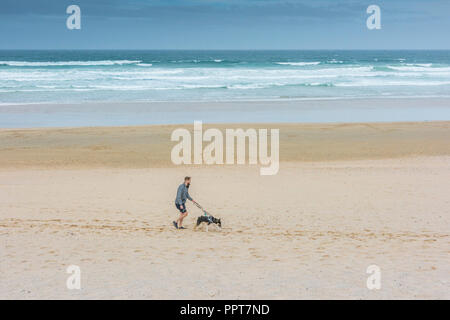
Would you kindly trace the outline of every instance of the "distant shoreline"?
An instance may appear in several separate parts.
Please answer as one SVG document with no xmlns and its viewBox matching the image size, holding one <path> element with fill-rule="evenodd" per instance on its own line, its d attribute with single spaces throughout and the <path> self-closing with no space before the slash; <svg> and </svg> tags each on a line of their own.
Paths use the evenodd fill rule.
<svg viewBox="0 0 450 320">
<path fill-rule="evenodd" d="M 12 105 L 0 105 L 0 128 L 7 129 L 54 127 L 99 127 L 187 124 L 192 124 L 196 119 L 207 123 L 347 123 L 370 122 L 397 122 L 450 121 L 450 98 L 355 98 L 356 99 L 318 100 L 238 101 L 208 102 L 149 102 L 103 103 L 51 104 Z"/>
</svg>

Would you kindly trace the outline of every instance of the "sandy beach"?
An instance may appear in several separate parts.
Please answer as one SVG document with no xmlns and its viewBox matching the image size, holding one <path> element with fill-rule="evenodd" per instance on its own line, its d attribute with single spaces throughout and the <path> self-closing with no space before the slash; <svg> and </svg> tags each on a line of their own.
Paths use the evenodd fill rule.
<svg viewBox="0 0 450 320">
<path fill-rule="evenodd" d="M 399 122 L 395 123 L 311 124 L 208 124 L 204 128 L 280 128 L 280 170 L 276 176 L 260 176 L 258 166 L 240 165 L 208 166 L 175 166 L 170 162 L 171 132 L 181 126 L 171 125 L 115 127 L 0 129 L 0 299 L 120 299 L 412 299 L 450 299 L 450 197 L 450 122 Z M 178 216 L 174 203 L 176 189 L 185 175 L 193 176 L 190 194 L 215 216 L 222 218 L 223 231 L 191 230 L 201 211 L 190 204 L 185 230 L 176 230 L 170 223 Z M 81 269 L 81 290 L 68 290 L 66 267 L 77 264 Z M 381 289 L 368 290 L 366 268 L 375 264 L 381 269 Z M 192 123 L 182 126 L 192 130 Z"/>
</svg>

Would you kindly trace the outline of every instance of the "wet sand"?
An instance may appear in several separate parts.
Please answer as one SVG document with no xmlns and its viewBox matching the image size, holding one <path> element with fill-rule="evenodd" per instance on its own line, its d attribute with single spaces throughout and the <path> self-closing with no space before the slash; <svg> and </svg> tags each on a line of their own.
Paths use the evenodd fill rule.
<svg viewBox="0 0 450 320">
<path fill-rule="evenodd" d="M 170 156 L 172 148 L 176 143 L 170 140 L 171 134 L 176 128 L 186 128 L 193 134 L 193 123 L 184 125 L 166 125 L 123 127 L 46 128 L 30 129 L 0 129 L 0 168 L 100 168 L 106 167 L 129 168 L 173 167 Z M 255 128 L 280 129 L 280 162 L 303 162 L 376 159 L 450 155 L 450 122 L 404 122 L 400 123 L 313 124 L 204 124 L 202 129 L 217 128 L 224 132 L 226 128 Z"/>
</svg>

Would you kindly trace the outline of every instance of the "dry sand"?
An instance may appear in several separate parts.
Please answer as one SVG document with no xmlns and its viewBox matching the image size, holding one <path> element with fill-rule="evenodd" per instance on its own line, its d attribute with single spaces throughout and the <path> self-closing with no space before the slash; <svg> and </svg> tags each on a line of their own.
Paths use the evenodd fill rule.
<svg viewBox="0 0 450 320">
<path fill-rule="evenodd" d="M 170 162 L 170 134 L 174 126 L 54 129 L 0 130 L 0 298 L 13 299 L 55 298 L 246 299 L 264 298 L 273 299 L 333 298 L 354 299 L 389 298 L 450 298 L 450 122 L 426 123 L 354 124 L 290 124 L 250 125 L 254 127 L 280 128 L 280 172 L 274 176 L 260 176 L 256 166 L 173 166 Z M 177 186 L 186 174 L 193 176 L 191 195 L 215 215 L 223 219 L 223 231 L 192 231 L 194 220 L 201 212 L 190 204 L 186 230 L 175 230 L 171 224 L 177 213 L 173 203 Z M 368 290 L 366 268 L 373 263 L 381 268 L 381 290 Z M 68 290 L 66 267 L 77 264 L 81 269 L 81 290 Z"/>
</svg>

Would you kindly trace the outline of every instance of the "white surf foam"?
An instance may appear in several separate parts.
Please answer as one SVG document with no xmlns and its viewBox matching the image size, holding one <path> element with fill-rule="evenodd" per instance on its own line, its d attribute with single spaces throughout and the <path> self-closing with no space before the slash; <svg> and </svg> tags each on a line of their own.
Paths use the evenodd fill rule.
<svg viewBox="0 0 450 320">
<path fill-rule="evenodd" d="M 98 61 L 73 61 L 41 62 L 16 61 L 0 61 L 0 65 L 14 66 L 23 67 L 34 67 L 57 66 L 99 66 L 118 65 L 137 64 L 143 62 L 139 60 L 100 60 Z"/>
<path fill-rule="evenodd" d="M 276 62 L 276 64 L 282 65 L 299 66 L 317 65 L 321 64 L 319 63 L 321 62 Z"/>
</svg>

